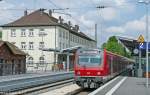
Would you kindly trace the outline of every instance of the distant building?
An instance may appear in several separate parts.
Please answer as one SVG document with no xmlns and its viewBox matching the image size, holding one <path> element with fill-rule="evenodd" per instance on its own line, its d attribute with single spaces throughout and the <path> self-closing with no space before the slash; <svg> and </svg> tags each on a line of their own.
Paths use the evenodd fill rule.
<svg viewBox="0 0 150 95">
<path fill-rule="evenodd" d="M 22 51 L 18 49 L 20 48 L 18 48 L 12 44 L 8 42 L 4 41 L 1 41 L 0 39 L 0 75 L 4 75 L 17 74 L 21 74 L 26 72 L 26 54 Z"/>
<path fill-rule="evenodd" d="M 29 55 L 26 60 L 28 64 L 33 63 L 41 63 L 38 65 L 41 65 L 45 63 L 50 63 L 46 68 L 50 70 L 51 70 L 52 65 L 55 61 L 61 63 L 64 61 L 66 61 L 66 57 L 65 55 L 57 54 L 54 52 L 48 52 L 39 50 L 39 48 L 43 48 L 62 49 L 71 47 L 76 46 L 81 46 L 91 48 L 95 48 L 96 46 L 96 41 L 92 39 L 83 33 L 81 32 L 79 32 L 79 26 L 77 25 L 74 26 L 76 27 L 71 26 L 71 22 L 70 21 L 67 23 L 63 23 L 63 20 L 60 15 L 59 19 L 57 19 L 52 16 L 52 13 L 50 9 L 49 13 L 44 12 L 44 9 L 40 9 L 38 10 L 33 12 L 29 14 L 25 10 L 25 15 L 19 19 L 13 22 L 6 24 L 2 26 L 2 31 L 3 33 L 2 40 L 11 42 L 25 52 L 29 54 Z"/>
</svg>

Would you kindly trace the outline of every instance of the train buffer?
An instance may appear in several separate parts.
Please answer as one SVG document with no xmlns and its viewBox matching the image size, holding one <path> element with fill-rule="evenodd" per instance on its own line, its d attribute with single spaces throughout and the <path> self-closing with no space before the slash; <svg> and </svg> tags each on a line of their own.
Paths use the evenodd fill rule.
<svg viewBox="0 0 150 95">
<path fill-rule="evenodd" d="M 89 94 L 87 95 L 150 95 L 150 86 L 148 89 L 146 86 L 146 78 L 141 78 L 131 77 L 123 76 L 119 76 L 115 78 L 105 84 Z M 149 80 L 150 82 L 150 79 Z"/>
</svg>

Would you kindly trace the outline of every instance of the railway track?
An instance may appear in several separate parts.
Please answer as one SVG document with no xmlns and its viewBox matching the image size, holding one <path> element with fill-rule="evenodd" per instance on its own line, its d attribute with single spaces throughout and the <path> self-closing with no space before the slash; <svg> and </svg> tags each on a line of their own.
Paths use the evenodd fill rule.
<svg viewBox="0 0 150 95">
<path fill-rule="evenodd" d="M 59 85 L 71 82 L 73 81 L 73 72 L 69 73 L 62 73 L 54 75 L 49 75 L 37 77 L 22 78 L 20 79 L 1 81 L 0 84 L 0 95 L 6 95 L 11 93 L 11 95 L 21 95 L 26 93 L 35 92 L 39 90 L 46 89 L 46 88 Z"/>
<path fill-rule="evenodd" d="M 71 93 L 66 94 L 68 95 L 87 95 L 96 89 L 82 89 L 82 88 L 78 90 Z"/>
<path fill-rule="evenodd" d="M 29 88 L 24 89 L 12 92 L 5 93 L 1 93 L 0 95 L 35 95 L 46 92 L 50 90 L 52 90 L 68 85 L 73 84 L 74 79 L 68 79 L 70 80 L 65 80 L 54 83 L 45 84 L 41 85 L 34 86 Z"/>
<path fill-rule="evenodd" d="M 69 95 L 87 95 L 97 89 L 81 89 L 77 91 L 75 91 L 75 92 L 71 94 L 66 94 Z M 125 71 L 127 72 L 123 72 L 118 75 L 125 76 L 129 76 L 129 71 Z M 108 82 L 115 78 L 115 77 L 109 80 L 103 84 L 100 85 L 102 86 Z M 116 75 L 116 77 L 117 77 L 117 76 Z"/>
</svg>

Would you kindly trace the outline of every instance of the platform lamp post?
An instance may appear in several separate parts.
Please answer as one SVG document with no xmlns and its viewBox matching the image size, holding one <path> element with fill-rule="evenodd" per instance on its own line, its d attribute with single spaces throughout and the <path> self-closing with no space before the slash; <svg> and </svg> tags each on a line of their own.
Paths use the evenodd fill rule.
<svg viewBox="0 0 150 95">
<path fill-rule="evenodd" d="M 99 24 L 95 24 L 95 38 L 96 44 L 96 48 L 98 48 L 97 42 L 98 44 L 97 38 L 97 34 L 98 36 L 97 31 L 97 25 Z M 108 6 L 100 5 L 95 8 L 99 9 L 103 9 L 108 8 Z M 102 34 L 103 29 L 102 31 L 102 20 L 101 18 L 100 21 L 101 24 L 99 25 L 101 30 L 100 30 Z M 99 37 L 99 42 L 101 42 L 101 39 Z M 101 14 L 100 15 L 101 17 Z M 101 34 L 100 33 L 100 35 L 101 35 Z"/>
<path fill-rule="evenodd" d="M 149 86 L 149 82 L 148 77 L 149 77 L 148 74 L 148 64 L 149 66 L 148 61 L 148 53 L 149 55 L 148 46 L 149 40 L 148 36 L 149 32 L 148 34 L 149 29 L 149 25 L 148 27 L 149 22 L 148 19 L 149 21 L 148 14 L 149 8 L 148 7 L 150 6 L 148 6 L 150 3 L 150 1 L 148 0 L 139 0 L 138 2 L 146 5 L 146 85 L 147 89 Z"/>
</svg>

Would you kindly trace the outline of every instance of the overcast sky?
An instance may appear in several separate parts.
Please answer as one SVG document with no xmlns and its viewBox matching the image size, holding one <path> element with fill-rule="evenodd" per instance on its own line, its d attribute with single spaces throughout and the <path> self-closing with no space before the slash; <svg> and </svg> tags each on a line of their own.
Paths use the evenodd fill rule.
<svg viewBox="0 0 150 95">
<path fill-rule="evenodd" d="M 5 24 L 9 22 L 11 22 L 22 16 L 23 16 L 23 9 L 33 9 L 30 12 L 40 8 L 52 9 L 65 8 L 69 8 L 69 10 L 63 10 L 65 11 L 60 10 L 55 12 L 58 12 L 67 14 L 71 14 L 71 18 L 70 16 L 56 13 L 53 16 L 59 17 L 57 16 L 62 15 L 66 22 L 70 20 L 71 20 L 73 25 L 76 24 L 80 25 L 80 30 L 85 33 L 92 37 L 94 36 L 94 26 L 96 22 L 98 25 L 98 41 L 99 45 L 106 41 L 109 37 L 115 35 L 119 36 L 123 36 L 132 38 L 137 39 L 140 34 L 146 35 L 145 34 L 145 7 L 143 4 L 139 4 L 137 0 L 4 0 L 0 2 L 0 24 Z M 98 6 L 102 5 L 107 6 L 106 8 L 102 9 L 97 9 L 94 7 Z"/>
</svg>

